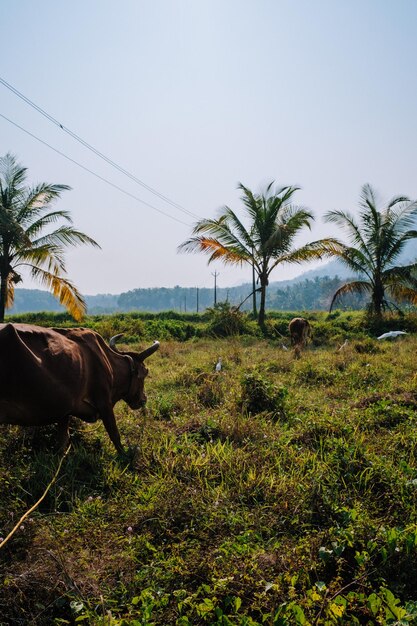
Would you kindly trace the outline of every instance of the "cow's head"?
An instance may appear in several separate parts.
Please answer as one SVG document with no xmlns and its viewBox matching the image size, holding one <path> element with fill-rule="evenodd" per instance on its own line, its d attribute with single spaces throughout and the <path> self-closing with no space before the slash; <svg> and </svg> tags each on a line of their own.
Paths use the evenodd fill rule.
<svg viewBox="0 0 417 626">
<path fill-rule="evenodd" d="M 144 389 L 144 380 L 148 374 L 148 370 L 144 364 L 145 359 L 152 355 L 159 347 L 159 342 L 155 341 L 153 345 L 139 353 L 133 352 L 121 352 L 116 346 L 116 340 L 124 334 L 122 333 L 111 338 L 109 344 L 112 349 L 119 354 L 127 358 L 130 369 L 130 378 L 127 387 L 127 391 L 123 398 L 132 409 L 137 409 L 145 405 L 147 398 Z"/>
</svg>

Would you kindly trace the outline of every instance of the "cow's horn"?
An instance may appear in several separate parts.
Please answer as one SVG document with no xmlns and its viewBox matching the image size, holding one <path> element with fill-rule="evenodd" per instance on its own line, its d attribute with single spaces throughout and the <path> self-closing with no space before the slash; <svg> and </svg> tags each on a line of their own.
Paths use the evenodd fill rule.
<svg viewBox="0 0 417 626">
<path fill-rule="evenodd" d="M 109 346 L 116 352 L 120 353 L 120 351 L 117 347 L 116 344 L 116 340 L 123 336 L 124 334 L 125 333 L 120 333 L 110 338 L 109 342 Z"/>
<path fill-rule="evenodd" d="M 138 355 L 139 360 L 143 361 L 144 360 L 154 353 L 154 352 L 158 350 L 160 345 L 159 341 L 154 341 L 153 345 L 150 347 L 146 349 L 139 354 Z"/>
</svg>

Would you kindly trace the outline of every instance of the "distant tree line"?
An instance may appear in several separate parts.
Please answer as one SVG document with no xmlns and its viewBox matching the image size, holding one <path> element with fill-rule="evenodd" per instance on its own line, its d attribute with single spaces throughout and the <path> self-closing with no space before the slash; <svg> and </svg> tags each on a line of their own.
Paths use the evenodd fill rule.
<svg viewBox="0 0 417 626">
<path fill-rule="evenodd" d="M 271 310 L 285 310 L 289 311 L 310 310 L 328 310 L 334 294 L 347 281 L 338 277 L 331 277 L 325 276 L 312 279 L 308 279 L 289 285 L 282 289 L 280 288 L 274 290 L 273 285 L 267 298 L 267 308 Z M 356 293 L 350 293 L 341 298 L 338 304 L 339 308 L 343 309 L 358 310 L 364 308 L 366 300 L 363 295 Z"/>
<path fill-rule="evenodd" d="M 173 288 L 139 288 L 118 295 L 106 294 L 85 297 L 89 314 L 138 311 L 160 312 L 169 310 L 192 313 L 197 312 L 197 288 L 188 288 L 177 286 Z M 272 283 L 267 294 L 266 303 L 267 310 L 289 311 L 302 310 L 328 310 L 334 293 L 346 282 L 343 278 L 326 276 L 287 283 Z M 64 310 L 52 295 L 45 291 L 33 289 L 16 289 L 14 306 L 9 313 L 49 311 L 54 312 Z M 217 302 L 227 302 L 237 307 L 250 295 L 252 287 L 249 283 L 234 287 L 217 289 Z M 343 295 L 338 304 L 338 308 L 357 310 L 363 308 L 365 296 L 355 293 Z M 214 290 L 210 288 L 198 288 L 198 307 L 201 312 L 214 305 Z M 253 307 L 249 297 L 240 309 L 248 312 Z"/>
<path fill-rule="evenodd" d="M 342 278 L 325 276 L 312 279 L 307 279 L 282 286 L 278 283 L 272 283 L 266 297 L 266 309 L 271 310 L 328 310 L 334 294 L 346 281 Z M 197 305 L 197 288 L 185 288 L 177 286 L 171 289 L 167 288 L 137 289 L 121 294 L 118 299 L 118 306 L 120 311 L 131 311 L 135 310 L 152 311 L 175 310 L 183 312 L 195 312 Z M 235 307 L 240 305 L 242 310 L 248 311 L 253 308 L 250 297 L 241 305 L 242 302 L 251 294 L 252 286 L 247 284 L 236 287 L 227 288 L 217 288 L 217 302 L 228 302 Z M 340 299 L 339 308 L 356 310 L 364 307 L 365 298 L 361 294 L 351 293 Z M 214 301 L 213 289 L 205 288 L 199 290 L 198 294 L 200 312 L 213 305 Z"/>
</svg>

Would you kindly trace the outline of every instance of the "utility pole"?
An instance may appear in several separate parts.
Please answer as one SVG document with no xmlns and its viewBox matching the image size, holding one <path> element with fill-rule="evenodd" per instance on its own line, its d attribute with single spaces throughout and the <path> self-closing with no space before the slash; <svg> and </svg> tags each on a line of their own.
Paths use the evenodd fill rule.
<svg viewBox="0 0 417 626">
<path fill-rule="evenodd" d="M 197 286 L 196 291 L 196 311 L 198 314 L 199 310 L 199 289 Z"/>
<path fill-rule="evenodd" d="M 184 311 L 186 314 L 187 310 L 187 302 L 186 293 L 184 296 Z"/>
<path fill-rule="evenodd" d="M 216 270 L 215 272 L 211 274 L 214 276 L 214 306 L 216 306 L 217 302 L 217 278 L 219 275 L 219 274 Z"/>
</svg>

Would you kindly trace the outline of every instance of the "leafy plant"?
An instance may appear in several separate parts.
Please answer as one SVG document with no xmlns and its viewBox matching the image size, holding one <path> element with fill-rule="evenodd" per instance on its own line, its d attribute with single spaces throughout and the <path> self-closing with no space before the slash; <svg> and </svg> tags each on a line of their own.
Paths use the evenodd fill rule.
<svg viewBox="0 0 417 626">
<path fill-rule="evenodd" d="M 235 307 L 231 306 L 228 302 L 219 303 L 205 312 L 209 319 L 206 331 L 209 335 L 219 337 L 226 337 L 243 334 L 250 332 L 250 324 L 247 315 Z"/>
<path fill-rule="evenodd" d="M 241 397 L 241 405 L 245 410 L 254 415 L 266 411 L 271 413 L 274 418 L 285 418 L 285 401 L 289 391 L 283 386 L 278 387 L 260 373 L 255 371 L 244 375 L 241 381 L 241 386 L 242 390 Z"/>
</svg>

